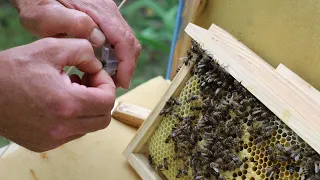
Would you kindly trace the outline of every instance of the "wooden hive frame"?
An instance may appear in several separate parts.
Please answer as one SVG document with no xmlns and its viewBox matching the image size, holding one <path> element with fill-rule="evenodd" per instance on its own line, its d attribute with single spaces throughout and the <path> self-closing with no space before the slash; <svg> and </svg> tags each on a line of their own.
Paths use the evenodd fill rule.
<svg viewBox="0 0 320 180">
<path fill-rule="evenodd" d="M 204 50 L 213 55 L 219 64 L 224 66 L 227 72 L 229 73 L 257 98 L 261 102 L 316 151 L 320 154 L 320 109 L 319 92 L 282 65 L 275 69 L 231 35 L 219 27 L 214 24 L 207 30 L 190 23 L 186 28 L 185 32 L 200 44 Z M 167 100 L 171 97 L 179 94 L 181 90 L 190 76 L 189 71 L 193 65 L 192 61 L 189 66 L 183 66 L 174 79 L 170 87 L 165 95 L 140 128 L 123 153 L 127 160 L 143 179 L 163 179 L 149 164 L 147 155 L 148 149 L 147 143 L 162 120 L 162 116 L 159 116 L 159 112 L 163 109 Z"/>
</svg>

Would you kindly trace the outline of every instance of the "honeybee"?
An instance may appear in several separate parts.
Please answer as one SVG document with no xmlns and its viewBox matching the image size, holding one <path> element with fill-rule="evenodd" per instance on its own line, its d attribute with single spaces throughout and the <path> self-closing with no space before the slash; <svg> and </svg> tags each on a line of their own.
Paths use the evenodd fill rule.
<svg viewBox="0 0 320 180">
<path fill-rule="evenodd" d="M 226 164 L 225 163 L 224 169 L 230 171 L 234 169 L 235 169 L 236 165 L 234 162 L 230 162 Z"/>
<path fill-rule="evenodd" d="M 217 88 L 214 94 L 215 97 L 217 97 L 221 91 L 221 88 Z"/>
<path fill-rule="evenodd" d="M 228 84 L 229 83 L 225 82 L 221 85 L 223 88 L 227 88 Z"/>
<path fill-rule="evenodd" d="M 200 99 L 200 96 L 198 95 L 194 95 L 192 96 L 187 99 L 186 100 L 187 104 L 188 103 L 192 101 L 194 101 Z"/>
<path fill-rule="evenodd" d="M 276 131 L 274 129 L 270 129 L 265 131 L 264 137 L 268 138 L 272 136 L 272 134 Z"/>
<path fill-rule="evenodd" d="M 257 116 L 253 118 L 253 121 L 257 121 L 255 122 L 260 121 L 263 119 L 261 117 Z"/>
<path fill-rule="evenodd" d="M 290 157 L 296 161 L 298 161 L 300 156 L 300 154 L 299 154 L 295 151 L 291 150 L 291 154 Z"/>
<path fill-rule="evenodd" d="M 195 54 L 190 51 L 187 52 L 187 57 L 181 58 L 182 59 L 185 66 L 188 66 L 191 59 L 192 59 L 194 55 Z"/>
<path fill-rule="evenodd" d="M 249 102 L 250 104 L 256 102 L 256 99 L 254 98 L 249 98 L 248 100 L 248 104 Z"/>
<path fill-rule="evenodd" d="M 262 111 L 260 108 L 259 110 L 254 111 L 253 110 L 252 115 L 257 115 L 261 113 Z M 241 104 L 241 103 L 240 102 L 240 104 Z"/>
<path fill-rule="evenodd" d="M 278 155 L 277 154 L 276 159 L 280 161 L 285 162 L 289 161 L 289 158 L 286 156 L 281 155 Z"/>
<path fill-rule="evenodd" d="M 257 145 L 258 144 L 262 142 L 263 141 L 263 137 L 260 136 L 258 137 L 257 138 L 253 140 L 253 143 Z"/>
<path fill-rule="evenodd" d="M 169 143 L 169 142 L 171 139 L 171 135 L 167 136 L 167 138 L 165 139 L 165 143 Z"/>
<path fill-rule="evenodd" d="M 315 169 L 315 173 L 318 174 L 319 173 L 320 165 L 319 161 L 317 161 L 314 163 Z"/>
<path fill-rule="evenodd" d="M 152 156 L 149 154 L 148 157 L 149 164 L 152 166 L 154 165 Z"/>
<path fill-rule="evenodd" d="M 157 171 L 162 171 L 163 167 L 162 163 L 161 165 L 160 163 L 156 168 Z"/>
<path fill-rule="evenodd" d="M 165 158 L 162 160 L 164 161 L 163 165 L 166 170 L 168 170 L 168 160 L 169 159 Z"/>
<path fill-rule="evenodd" d="M 224 114 L 226 114 L 228 109 L 227 110 L 227 106 L 223 105 L 218 105 L 218 103 L 215 107 L 215 110 Z"/>
<path fill-rule="evenodd" d="M 202 176 L 197 176 L 193 179 L 198 180 L 204 179 L 204 177 Z"/>
<path fill-rule="evenodd" d="M 266 177 L 268 178 L 273 176 L 274 172 L 274 168 L 272 167 L 270 168 L 268 168 L 266 172 Z"/>
<path fill-rule="evenodd" d="M 222 119 L 222 113 L 220 112 L 214 112 L 213 115 L 214 118 L 218 119 Z"/>
<path fill-rule="evenodd" d="M 242 166 L 243 164 L 243 162 L 241 161 L 237 161 L 233 164 L 235 164 L 235 168 L 238 168 Z"/>
<path fill-rule="evenodd" d="M 178 153 L 178 146 L 176 145 L 174 145 L 174 152 L 177 153 Z"/>
<path fill-rule="evenodd" d="M 173 108 L 174 107 L 171 107 L 164 109 L 160 111 L 159 115 L 162 116 L 160 115 L 165 115 L 165 116 L 170 113 L 172 112 Z"/>
<path fill-rule="evenodd" d="M 182 117 L 177 113 L 172 114 L 180 121 L 183 121 L 183 117 Z"/>
<path fill-rule="evenodd" d="M 244 163 L 248 161 L 250 159 L 248 157 L 244 157 L 242 161 Z"/>
<path fill-rule="evenodd" d="M 172 98 L 172 97 L 165 103 L 170 106 L 175 105 L 181 105 L 181 102 L 175 98 Z"/>
<path fill-rule="evenodd" d="M 270 155 L 273 153 L 273 148 L 269 146 L 266 152 L 269 156 Z"/>
<path fill-rule="evenodd" d="M 194 115 L 189 115 L 191 116 L 187 116 L 183 118 L 183 121 L 192 121 L 196 119 L 196 116 Z"/>
<path fill-rule="evenodd" d="M 176 70 L 176 72 L 177 74 L 180 70 L 182 66 L 178 66 Z"/>
<path fill-rule="evenodd" d="M 180 178 L 182 174 L 183 173 L 181 169 L 180 169 L 177 171 L 176 178 Z"/>
<path fill-rule="evenodd" d="M 198 111 L 202 110 L 202 107 L 200 106 L 190 106 L 190 110 L 193 111 Z"/>
<path fill-rule="evenodd" d="M 268 116 L 268 112 L 263 112 L 261 115 L 262 118 L 266 118 Z"/>
<path fill-rule="evenodd" d="M 303 173 L 305 177 L 309 177 L 311 174 L 310 168 L 309 170 L 306 166 L 303 170 Z"/>
<path fill-rule="evenodd" d="M 239 111 L 241 110 L 236 110 L 235 112 L 237 116 L 241 116 L 240 117 L 244 115 L 244 112 Z"/>
<path fill-rule="evenodd" d="M 241 147 L 240 146 L 236 146 L 235 149 L 236 154 L 237 153 L 241 151 Z"/>
<path fill-rule="evenodd" d="M 103 60 L 104 61 L 101 61 L 103 68 L 107 67 L 107 62 Z"/>
<path fill-rule="evenodd" d="M 219 169 L 218 169 L 220 165 L 218 163 L 212 162 L 211 162 L 209 166 L 210 166 L 210 169 L 211 167 L 214 171 L 218 173 L 219 171 Z"/>
<path fill-rule="evenodd" d="M 296 168 L 295 167 L 294 165 L 288 165 L 287 167 L 287 171 L 288 169 L 291 175 L 292 174 L 294 173 Z"/>
<path fill-rule="evenodd" d="M 290 154 L 290 149 L 288 148 L 286 148 L 280 144 L 278 144 L 275 146 L 279 149 L 278 150 L 286 154 Z"/>
</svg>

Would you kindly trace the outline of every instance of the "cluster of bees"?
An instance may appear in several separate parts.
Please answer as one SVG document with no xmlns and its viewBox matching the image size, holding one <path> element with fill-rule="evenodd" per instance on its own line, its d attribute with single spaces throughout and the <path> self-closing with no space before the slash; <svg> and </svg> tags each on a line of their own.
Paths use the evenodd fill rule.
<svg viewBox="0 0 320 180">
<path fill-rule="evenodd" d="M 237 81 L 220 65 L 211 57 L 206 54 L 195 41 L 192 41 L 192 48 L 187 52 L 188 56 L 183 63 L 188 66 L 191 60 L 196 61 L 190 73 L 199 79 L 199 83 L 200 94 L 187 97 L 182 102 L 175 98 L 170 98 L 167 102 L 165 107 L 160 113 L 161 116 L 172 116 L 177 119 L 177 123 L 172 127 L 170 135 L 164 139 L 164 143 L 173 143 L 174 151 L 173 161 L 179 160 L 183 162 L 180 168 L 176 171 L 175 178 L 180 178 L 190 176 L 195 180 L 208 179 L 217 179 L 221 180 L 230 178 L 230 172 L 240 171 L 246 169 L 242 172 L 256 171 L 259 163 L 257 158 L 255 158 L 249 153 L 242 153 L 248 151 L 247 143 L 260 151 L 258 158 L 265 156 L 265 164 L 261 171 L 264 173 L 263 177 L 269 179 L 283 179 L 278 175 L 284 171 L 288 171 L 292 178 L 294 177 L 302 179 L 320 179 L 320 155 L 304 142 L 277 117 L 260 102 Z M 163 157 L 163 162 L 155 164 L 152 159 L 152 155 L 149 155 L 149 162 L 154 166 L 157 171 L 168 170 L 169 168 L 168 157 Z M 175 112 L 174 109 L 184 103 L 190 104 L 190 113 L 182 115 Z M 296 138 L 291 145 L 284 137 L 282 129 L 287 129 L 291 139 Z M 233 173 L 232 178 L 236 178 L 237 173 Z M 250 162 L 254 167 L 248 168 Z M 246 179 L 246 175 L 242 175 L 242 179 Z"/>
</svg>

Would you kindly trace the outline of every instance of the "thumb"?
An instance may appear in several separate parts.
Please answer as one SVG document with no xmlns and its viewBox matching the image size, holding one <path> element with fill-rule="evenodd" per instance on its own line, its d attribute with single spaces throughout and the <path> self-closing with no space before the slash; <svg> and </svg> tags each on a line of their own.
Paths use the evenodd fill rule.
<svg viewBox="0 0 320 180">
<path fill-rule="evenodd" d="M 99 30 L 97 25 L 87 14 L 77 10 L 67 8 L 60 4 L 48 4 L 32 11 L 27 13 L 21 13 L 21 21 L 23 26 L 34 34 L 43 37 L 53 37 L 64 36 L 66 35 L 70 37 L 87 39 L 95 46 L 100 46 L 105 43 L 106 39 L 103 33 Z"/>
<path fill-rule="evenodd" d="M 84 39 L 65 39 L 50 38 L 46 38 L 38 41 L 40 44 L 41 42 L 43 48 L 49 58 L 48 61 L 52 63 L 56 67 L 61 70 L 66 66 L 75 66 L 82 72 L 90 74 L 94 74 L 102 70 L 102 64 L 95 56 L 93 48 L 89 41 Z"/>
</svg>

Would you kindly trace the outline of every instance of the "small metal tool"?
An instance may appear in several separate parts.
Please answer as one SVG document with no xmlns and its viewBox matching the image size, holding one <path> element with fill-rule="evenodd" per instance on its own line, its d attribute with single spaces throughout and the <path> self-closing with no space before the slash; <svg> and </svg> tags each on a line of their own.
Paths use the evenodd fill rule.
<svg viewBox="0 0 320 180">
<path fill-rule="evenodd" d="M 107 44 L 103 46 L 102 51 L 102 63 L 103 67 L 110 76 L 115 75 L 118 67 L 119 62 L 118 61 L 116 58 L 114 49 L 108 44 Z"/>
</svg>

